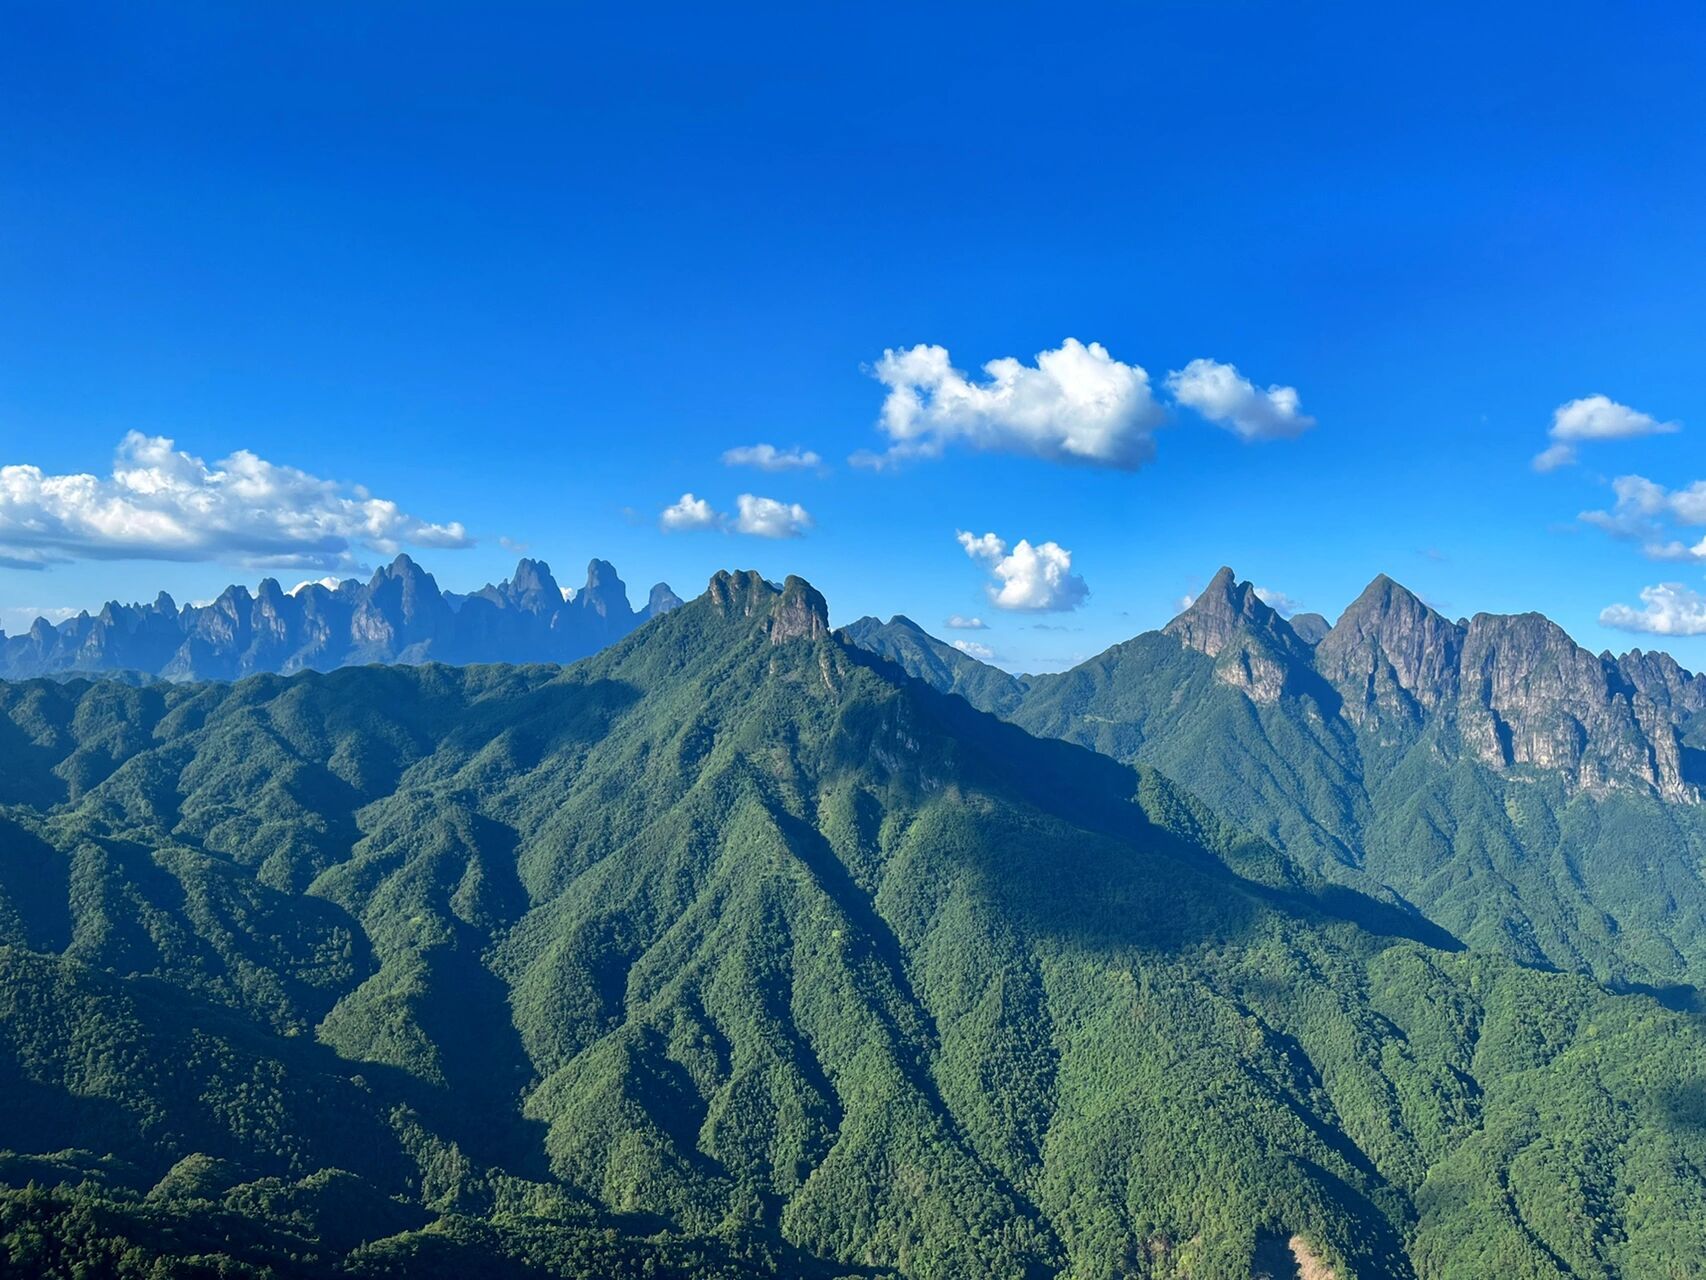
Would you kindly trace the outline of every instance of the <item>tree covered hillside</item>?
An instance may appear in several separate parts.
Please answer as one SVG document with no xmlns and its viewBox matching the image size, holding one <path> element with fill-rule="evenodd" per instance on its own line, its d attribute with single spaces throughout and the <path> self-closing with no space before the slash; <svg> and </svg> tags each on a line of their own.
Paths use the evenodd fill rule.
<svg viewBox="0 0 1706 1280">
<path fill-rule="evenodd" d="M 1451 623 L 1388 578 L 1377 580 L 1327 634 L 1306 639 L 1225 570 L 1163 631 L 1144 633 L 1060 674 L 1013 678 L 923 633 L 906 620 L 862 620 L 846 629 L 847 639 L 1037 734 L 1078 742 L 1117 759 L 1154 765 L 1230 820 L 1270 841 L 1299 869 L 1408 906 L 1473 946 L 1616 983 L 1663 988 L 1667 999 L 1693 1006 L 1706 982 L 1706 751 L 1706 684 L 1660 654 L 1590 655 L 1538 615 Z"/>
<path fill-rule="evenodd" d="M 1649 997 L 1519 965 L 1289 861 L 1155 772 L 1000 722 L 829 633 L 823 599 L 806 583 L 719 573 L 706 594 L 573 667 L 368 668 L 189 687 L 34 681 L 0 687 L 0 1167 L 0 1262 L 23 1274 L 1075 1277 L 1243 1278 L 1302 1260 L 1337 1277 L 1685 1276 L 1706 1256 L 1706 1025 Z"/>
</svg>

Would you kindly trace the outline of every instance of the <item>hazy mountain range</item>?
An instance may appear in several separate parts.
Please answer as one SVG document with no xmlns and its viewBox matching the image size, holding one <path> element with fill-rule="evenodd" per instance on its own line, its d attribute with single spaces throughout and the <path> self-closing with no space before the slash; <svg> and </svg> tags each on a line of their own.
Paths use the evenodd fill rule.
<svg viewBox="0 0 1706 1280">
<path fill-rule="evenodd" d="M 1123 1278 L 1684 1276 L 1706 1251 L 1706 1029 L 1693 990 L 1705 974 L 1697 681 L 1664 660 L 1592 658 L 1540 619 L 1445 620 L 1382 579 L 1313 644 L 1226 572 L 1176 621 L 1058 677 L 1016 678 L 980 665 L 901 619 L 831 631 L 824 599 L 804 581 L 719 573 L 703 594 L 570 666 L 374 666 L 218 683 L 43 679 L 0 684 L 0 1225 L 44 1274 L 309 1276 Z"/>
<path fill-rule="evenodd" d="M 589 655 L 681 602 L 665 583 L 654 585 L 645 606 L 635 611 L 612 564 L 594 559 L 582 587 L 570 593 L 561 588 L 543 561 L 522 558 L 510 579 L 465 595 L 440 591 L 433 577 L 404 554 L 366 581 L 306 582 L 287 592 L 276 579 L 264 579 L 252 595 L 243 585 L 229 586 L 210 604 L 181 606 L 162 592 L 152 604 L 107 603 L 95 616 L 86 612 L 55 625 L 39 618 L 25 634 L 0 638 L 0 677 L 15 679 L 67 673 L 126 673 L 175 681 L 236 678 L 266 672 L 288 673 L 370 663 L 568 662 Z"/>
</svg>

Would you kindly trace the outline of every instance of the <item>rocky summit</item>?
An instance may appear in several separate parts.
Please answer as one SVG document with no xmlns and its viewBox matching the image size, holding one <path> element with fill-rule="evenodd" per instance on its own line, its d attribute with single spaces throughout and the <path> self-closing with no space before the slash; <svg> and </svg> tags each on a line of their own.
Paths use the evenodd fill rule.
<svg viewBox="0 0 1706 1280">
<path fill-rule="evenodd" d="M 112 673 L 174 681 L 240 678 L 250 674 L 324 670 L 366 663 L 568 662 L 589 655 L 682 603 L 665 583 L 653 586 L 647 606 L 634 611 L 616 569 L 606 561 L 593 559 L 579 591 L 564 591 L 543 561 L 522 558 L 511 578 L 464 595 L 441 591 L 434 577 L 404 554 L 365 581 L 307 582 L 288 592 L 273 578 L 264 579 L 253 593 L 241 585 L 228 586 L 211 604 L 179 606 L 164 592 L 149 605 L 109 603 L 95 616 L 84 613 L 55 626 L 40 618 L 24 635 L 0 638 L 0 677 L 17 679 L 46 675 Z"/>
<path fill-rule="evenodd" d="M 1522 959 L 1624 981 L 1693 989 L 1706 979 L 1706 681 L 1660 653 L 1592 654 L 1538 614 L 1448 619 L 1388 576 L 1377 577 L 1330 627 L 1317 617 L 1284 618 L 1224 568 L 1176 619 L 1058 674 L 1013 677 L 929 636 L 907 619 L 861 619 L 842 634 L 920 679 L 1026 728 L 1163 770 L 1220 812 L 1270 840 L 1286 857 L 1278 874 L 1315 873 L 1418 910 L 1460 938 Z"/>
</svg>

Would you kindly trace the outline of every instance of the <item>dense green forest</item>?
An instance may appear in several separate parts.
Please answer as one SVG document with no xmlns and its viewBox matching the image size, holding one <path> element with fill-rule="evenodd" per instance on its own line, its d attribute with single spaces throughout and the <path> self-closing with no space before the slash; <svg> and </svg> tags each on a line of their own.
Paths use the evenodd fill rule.
<svg viewBox="0 0 1706 1280">
<path fill-rule="evenodd" d="M 1291 1273 L 1430 1279 L 1695 1276 L 1706 1253 L 1706 1023 L 1683 1002 L 1548 966 L 1332 874 L 1250 813 L 1204 804 L 1199 784 L 1002 722 L 829 632 L 822 600 L 806 583 L 720 574 L 705 595 L 573 667 L 366 668 L 191 686 L 34 681 L 0 688 L 0 1272 L 50 1276 L 858 1276 L 1228 1280 Z"/>
<path fill-rule="evenodd" d="M 905 620 L 862 619 L 845 630 L 849 640 L 891 660 L 910 674 L 1038 734 L 1066 739 L 1124 761 L 1153 766 L 1186 787 L 1225 818 L 1269 842 L 1298 868 L 1419 912 L 1464 942 L 1539 966 L 1587 973 L 1608 984 L 1661 990 L 1671 1001 L 1694 1005 L 1706 983 L 1706 804 L 1669 799 L 1639 775 L 1582 785 L 1579 773 L 1560 767 L 1489 767 L 1464 741 L 1479 726 L 1461 698 L 1412 696 L 1384 662 L 1369 664 L 1370 674 L 1315 658 L 1271 608 L 1248 599 L 1248 616 L 1227 610 L 1219 653 L 1204 653 L 1179 632 L 1213 601 L 1205 597 L 1168 629 L 1139 635 L 1063 673 L 1016 678 L 960 652 Z M 1619 725 L 1595 725 L 1592 717 L 1627 708 L 1628 698 L 1600 688 L 1545 690 L 1552 670 L 1608 661 L 1579 651 L 1553 624 L 1531 617 L 1493 621 L 1528 624 L 1508 645 L 1538 695 L 1519 687 L 1546 731 L 1643 757 L 1653 749 Z M 1706 714 L 1676 710 L 1683 780 L 1696 789 L 1706 782 Z M 1414 611 L 1411 628 L 1452 626 L 1389 581 L 1382 589 Z M 1451 636 L 1411 635 L 1404 638 L 1425 654 L 1449 647 Z M 1251 691 L 1252 670 L 1268 675 L 1277 692 Z"/>
</svg>

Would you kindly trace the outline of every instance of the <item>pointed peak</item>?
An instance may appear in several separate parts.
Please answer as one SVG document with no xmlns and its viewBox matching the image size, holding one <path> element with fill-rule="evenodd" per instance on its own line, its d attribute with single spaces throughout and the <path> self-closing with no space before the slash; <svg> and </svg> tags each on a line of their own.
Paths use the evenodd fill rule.
<svg viewBox="0 0 1706 1280">
<path fill-rule="evenodd" d="M 1284 619 L 1260 598 L 1252 583 L 1238 581 L 1230 567 L 1222 566 L 1184 610 L 1163 628 L 1164 633 L 1172 636 L 1186 646 L 1214 658 L 1241 626 L 1250 625 L 1269 631 L 1287 628 Z"/>
<path fill-rule="evenodd" d="M 412 579 L 424 576 L 424 572 L 416 562 L 405 553 L 399 553 L 390 563 L 375 570 L 369 582 L 369 587 L 376 588 L 388 581 Z"/>
<path fill-rule="evenodd" d="M 1383 625 L 1389 617 L 1407 621 L 1406 625 L 1416 625 L 1425 621 L 1449 628 L 1455 624 L 1405 585 L 1380 572 L 1373 579 L 1355 600 L 1350 602 L 1332 628 L 1333 633 L 1369 630 Z"/>
<path fill-rule="evenodd" d="M 1388 611 L 1396 606 L 1418 608 L 1429 613 L 1436 613 L 1419 596 L 1384 573 L 1378 573 L 1345 611 L 1340 622 L 1353 614 L 1369 610 Z"/>
</svg>

